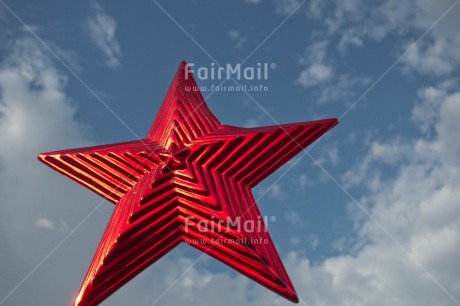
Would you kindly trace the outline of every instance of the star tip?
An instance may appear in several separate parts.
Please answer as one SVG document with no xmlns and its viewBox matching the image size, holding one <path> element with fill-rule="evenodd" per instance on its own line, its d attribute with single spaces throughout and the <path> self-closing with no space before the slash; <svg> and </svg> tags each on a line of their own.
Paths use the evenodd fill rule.
<svg viewBox="0 0 460 306">
<path fill-rule="evenodd" d="M 300 300 L 299 301 L 299 297 L 298 297 L 296 292 L 295 291 L 293 292 L 287 296 L 286 297 L 287 299 L 293 303 L 298 304 Z"/>
<path fill-rule="evenodd" d="M 188 78 L 189 73 L 190 75 L 192 74 L 190 70 L 188 68 L 188 64 L 184 59 L 180 64 L 176 73 L 175 78 L 184 78 L 184 77 Z"/>
<path fill-rule="evenodd" d="M 325 124 L 326 125 L 330 128 L 332 128 L 337 125 L 338 125 L 339 121 L 337 118 L 329 118 L 324 120 Z"/>
<path fill-rule="evenodd" d="M 331 123 L 338 124 L 339 123 L 339 119 L 337 118 L 329 118 L 329 120 Z"/>
<path fill-rule="evenodd" d="M 286 291 L 282 295 L 288 300 L 293 303 L 298 304 L 300 300 L 298 296 L 296 291 L 295 290 L 291 284 L 290 286 L 288 286 Z"/>
<path fill-rule="evenodd" d="M 185 60 L 183 60 L 180 62 L 179 69 L 184 69 L 188 64 Z"/>
</svg>

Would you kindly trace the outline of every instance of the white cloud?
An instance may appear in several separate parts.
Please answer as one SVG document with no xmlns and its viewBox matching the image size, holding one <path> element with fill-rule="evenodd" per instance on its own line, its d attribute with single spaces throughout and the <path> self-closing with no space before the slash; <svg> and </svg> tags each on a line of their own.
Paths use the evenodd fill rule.
<svg viewBox="0 0 460 306">
<path fill-rule="evenodd" d="M 304 57 L 302 57 L 301 62 L 302 65 L 306 65 L 305 69 L 300 73 L 298 80 L 299 84 L 306 88 L 317 86 L 322 83 L 330 81 L 333 76 L 333 69 L 330 63 L 326 62 L 327 58 L 327 53 L 328 41 L 317 41 L 308 46 Z"/>
<path fill-rule="evenodd" d="M 460 253 L 460 206 L 460 191 L 458 187 L 460 180 L 460 146 L 456 132 L 460 127 L 460 93 L 445 93 L 433 88 L 427 88 L 422 96 L 424 100 L 416 109 L 425 106 L 434 112 L 434 117 L 424 121 L 425 126 L 430 122 L 436 136 L 403 141 L 398 139 L 384 143 L 376 142 L 372 144 L 368 154 L 357 170 L 350 171 L 348 178 L 355 172 L 358 179 L 352 183 L 367 185 L 372 192 L 361 200 L 369 208 L 372 215 L 379 222 L 397 239 L 413 258 L 429 271 L 445 289 L 459 299 L 460 271 L 458 267 L 454 267 L 456 255 Z M 379 289 L 395 299 L 390 304 L 397 305 L 452 305 L 452 300 L 414 263 L 371 221 L 365 221 L 360 231 L 361 238 L 369 243 L 354 257 L 342 257 L 325 262 L 331 266 L 331 276 L 343 274 L 347 280 L 347 286 L 359 284 L 358 276 L 373 286 L 367 290 L 366 295 L 358 296 L 353 300 L 361 299 L 367 303 L 357 301 L 354 305 L 384 305 L 391 301 L 378 294 Z M 397 165 L 397 175 L 391 180 L 383 180 L 383 174 L 372 171 L 373 168 L 383 168 Z M 346 263 L 353 271 L 348 271 L 341 265 Z M 427 104 L 426 99 L 431 99 L 432 104 Z M 411 282 L 410 286 L 403 285 Z M 346 285 L 339 282 L 339 286 Z"/>
<path fill-rule="evenodd" d="M 39 217 L 36 221 L 36 227 L 52 231 L 56 231 L 62 233 L 66 233 L 69 231 L 69 227 L 67 223 L 65 221 L 61 220 L 58 222 L 52 220 L 44 217 Z"/>
<path fill-rule="evenodd" d="M 279 1 L 275 1 L 276 11 L 278 14 L 282 15 L 287 16 L 292 13 L 298 8 L 301 3 L 301 1 L 299 0 L 277 0 Z"/>
<path fill-rule="evenodd" d="M 334 101 L 340 101 L 351 104 L 357 89 L 362 87 L 370 82 L 369 78 L 352 76 L 348 74 L 339 73 L 334 67 L 334 63 L 328 55 L 329 42 L 325 40 L 311 42 L 300 62 L 305 67 L 300 73 L 297 79 L 297 83 L 308 90 L 316 96 L 316 102 L 322 104 Z"/>
<path fill-rule="evenodd" d="M 301 243 L 301 239 L 297 237 L 290 237 L 289 240 L 289 244 L 293 247 L 298 247 Z"/>
<path fill-rule="evenodd" d="M 418 95 L 422 102 L 412 109 L 412 118 L 415 122 L 425 134 L 431 132 L 430 130 L 434 127 L 434 123 L 437 118 L 437 111 L 445 98 L 445 91 L 438 88 L 432 87 L 428 87 L 418 91 Z"/>
<path fill-rule="evenodd" d="M 346 101 L 345 104 L 351 104 L 356 97 L 357 90 L 362 89 L 370 83 L 370 78 L 345 72 L 344 61 L 340 65 L 332 59 L 331 54 L 337 54 L 343 57 L 350 55 L 354 48 L 361 48 L 372 42 L 378 42 L 383 43 L 383 39 L 391 39 L 396 47 L 393 51 L 396 59 L 411 47 L 411 51 L 401 60 L 402 71 L 407 74 L 417 73 L 426 76 L 442 78 L 455 76 L 460 67 L 460 55 L 457 51 L 460 47 L 460 21 L 457 17 L 460 11 L 459 4 L 421 40 L 414 44 L 428 28 L 432 26 L 436 21 L 453 3 L 447 0 L 439 1 L 435 4 L 431 1 L 425 0 L 400 1 L 394 0 L 385 1 L 370 7 L 364 0 L 334 1 L 325 6 L 323 1 L 311 0 L 306 7 L 306 16 L 320 27 L 312 34 L 310 44 L 307 48 L 307 55 L 301 60 L 301 66 L 304 66 L 297 79 L 297 83 L 307 89 L 312 93 L 319 103 L 334 101 Z"/>
<path fill-rule="evenodd" d="M 269 194 L 271 198 L 278 199 L 283 199 L 285 195 L 283 189 L 280 184 L 281 183 L 273 183 L 269 188 Z"/>
<path fill-rule="evenodd" d="M 314 20 L 318 20 L 322 17 L 323 13 L 323 8 L 326 2 L 322 1 L 310 0 L 305 4 L 306 8 L 306 13 L 307 17 Z"/>
<path fill-rule="evenodd" d="M 116 68 L 120 66 L 121 54 L 121 49 L 119 43 L 116 38 L 115 35 L 117 24 L 114 18 L 108 15 L 101 6 L 95 3 L 94 6 L 94 15 L 88 18 L 85 24 L 89 37 L 96 45 L 104 55 L 106 58 L 106 64 L 111 68 Z"/>
<path fill-rule="evenodd" d="M 460 54 L 454 50 L 460 49 L 460 33 L 456 32 L 448 35 L 443 35 L 439 32 L 430 38 L 416 45 L 404 60 L 406 71 L 415 71 L 421 74 L 439 76 L 450 76 L 454 71 L 460 67 Z M 406 44 L 406 48 L 413 44 L 413 42 Z"/>
<path fill-rule="evenodd" d="M 44 56 L 43 52 L 31 39 L 23 39 L 15 42 L 11 56 L 6 60 L 7 64 L 2 66 L 0 72 L 1 99 L 0 106 L 0 133 L 2 141 L 8 145 L 2 148 L 0 155 L 0 161 L 7 169 L 15 165 L 20 165 L 25 157 L 35 156 L 36 150 L 44 149 L 55 143 L 69 144 L 72 142 L 83 143 L 85 127 L 73 119 L 76 109 L 75 105 L 66 95 L 63 91 L 66 85 L 66 78 L 54 68 L 48 58 Z M 54 130 L 59 126 L 59 131 Z"/>
<path fill-rule="evenodd" d="M 257 118 L 249 118 L 251 119 L 247 119 L 244 125 L 244 127 L 248 127 L 246 128 L 260 126 L 259 121 Z"/>
<path fill-rule="evenodd" d="M 314 63 L 302 71 L 299 77 L 299 82 L 303 87 L 307 88 L 311 87 L 316 86 L 320 83 L 326 81 L 330 79 L 332 75 L 332 68 L 321 63 Z"/>
<path fill-rule="evenodd" d="M 67 78 L 56 69 L 47 54 L 34 39 L 19 38 L 4 45 L 0 66 L 0 137 L 1 141 L 0 160 L 0 239 L 2 243 L 0 250 L 0 295 L 1 299 L 50 252 L 68 231 L 70 226 L 77 224 L 94 206 L 95 198 L 88 192 L 46 167 L 37 160 L 37 153 L 91 144 L 87 138 L 87 128 L 75 120 L 76 106 L 65 92 Z M 70 261 L 74 263 L 66 267 L 68 280 L 75 281 L 77 287 L 82 278 L 79 274 L 80 265 L 75 263 L 76 258 L 85 258 L 81 245 L 74 248 L 71 243 L 66 245 L 73 253 L 68 255 L 62 248 L 59 253 L 71 257 L 61 261 L 53 257 L 53 266 L 42 270 L 38 282 L 34 275 L 7 300 L 4 305 L 42 305 L 63 304 L 72 293 L 69 283 L 63 282 L 59 274 Z M 46 294 L 37 298 L 49 285 L 56 286 L 52 294 Z"/>
<path fill-rule="evenodd" d="M 262 0 L 245 0 L 245 3 L 249 4 L 256 5 L 260 3 L 261 3 Z"/>
<path fill-rule="evenodd" d="M 297 81 L 301 86 L 308 89 L 314 95 L 316 103 L 323 104 L 333 102 L 341 102 L 347 105 L 351 105 L 357 97 L 357 90 L 370 83 L 370 79 L 366 77 L 358 77 L 347 74 L 332 73 L 332 66 L 322 66 L 322 64 L 312 64 L 312 65 L 304 69 L 300 74 Z M 317 71 L 312 71 L 313 69 Z"/>
<path fill-rule="evenodd" d="M 310 184 L 312 184 L 311 179 L 310 181 L 308 175 L 304 174 L 301 174 L 298 178 L 298 183 L 299 187 L 304 188 L 308 186 Z"/>
<path fill-rule="evenodd" d="M 235 48 L 238 49 L 242 49 L 247 41 L 247 38 L 243 36 L 242 36 L 240 32 L 236 30 L 230 30 L 228 34 L 231 41 L 235 44 Z"/>
<path fill-rule="evenodd" d="M 410 47 L 421 34 L 434 24 L 434 23 L 454 2 L 445 0 L 434 3 L 428 0 L 418 0 L 404 1 L 390 0 L 371 6 L 367 5 L 367 1 L 359 0 L 335 1 L 327 7 L 317 0 L 312 0 L 309 4 L 306 15 L 324 25 L 325 31 L 324 36 L 331 38 L 337 37 L 339 42 L 336 46 L 340 51 L 345 52 L 350 46 L 361 47 L 369 40 L 380 41 L 390 36 L 399 39 L 401 47 L 397 52 L 401 54 Z M 458 31 L 460 21 L 457 17 L 460 11 L 460 6 L 457 6 L 411 51 L 403 61 L 407 70 L 429 75 L 442 76 L 451 75 L 460 65 L 460 55 L 456 51 L 460 45 L 460 35 Z"/>
<path fill-rule="evenodd" d="M 298 227 L 302 227 L 304 223 L 304 221 L 301 215 L 295 211 L 286 211 L 285 214 L 285 220 L 292 225 Z"/>
<path fill-rule="evenodd" d="M 320 150 L 320 155 L 317 159 L 319 163 L 324 165 L 327 164 L 336 165 L 339 159 L 338 146 L 337 144 L 329 144 L 326 146 L 322 146 Z"/>
<path fill-rule="evenodd" d="M 319 237 L 315 234 L 310 234 L 308 237 L 309 242 L 312 248 L 315 249 L 317 248 L 320 242 Z"/>
</svg>

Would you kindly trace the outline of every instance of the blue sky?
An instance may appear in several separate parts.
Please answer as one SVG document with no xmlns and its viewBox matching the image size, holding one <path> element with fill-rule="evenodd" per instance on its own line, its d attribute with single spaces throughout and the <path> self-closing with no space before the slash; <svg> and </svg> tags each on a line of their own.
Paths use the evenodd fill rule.
<svg viewBox="0 0 460 306">
<path fill-rule="evenodd" d="M 144 1 L 129 5 L 120 1 L 92 1 L 84 3 L 72 1 L 0 1 L 0 217 L 0 305 L 69 305 L 77 292 L 114 206 L 37 162 L 37 153 L 74 147 L 125 141 L 146 136 L 180 61 L 184 60 L 198 67 L 244 63 L 247 67 L 260 63 L 275 64 L 266 81 L 241 80 L 240 84 L 267 86 L 265 92 L 202 92 L 209 106 L 223 124 L 249 127 L 339 117 L 341 123 L 308 150 L 294 159 L 253 190 L 262 214 L 277 217 L 268 227 L 303 305 L 460 305 L 460 271 L 457 264 L 460 253 L 460 143 L 456 132 L 460 130 L 460 66 L 459 1 L 375 1 L 372 5 L 362 0 L 333 1 L 261 0 L 230 2 L 192 1 L 188 2 Z M 179 305 L 186 302 L 202 305 L 290 305 L 288 302 L 210 258 L 198 259 L 201 253 L 182 245 L 110 297 L 103 305 Z M 218 85 L 217 80 L 198 80 L 200 86 Z M 222 85 L 236 86 L 231 79 Z"/>
</svg>

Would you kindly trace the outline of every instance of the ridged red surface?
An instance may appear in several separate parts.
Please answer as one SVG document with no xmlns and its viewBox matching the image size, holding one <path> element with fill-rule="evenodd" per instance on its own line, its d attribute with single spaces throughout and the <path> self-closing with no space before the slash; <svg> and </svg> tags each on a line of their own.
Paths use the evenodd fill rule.
<svg viewBox="0 0 460 306">
<path fill-rule="evenodd" d="M 208 108 L 200 92 L 185 89 L 197 87 L 192 75 L 185 78 L 183 61 L 177 72 L 150 132 L 145 139 L 130 142 L 44 153 L 38 156 L 40 160 L 52 168 L 116 204 L 114 211 L 79 292 L 73 305 L 97 305 L 130 280 L 180 243 L 185 242 L 217 259 L 271 290 L 291 301 L 298 302 L 296 293 L 263 222 L 251 192 L 253 187 L 338 123 L 337 119 L 328 119 L 309 122 L 251 128 L 244 128 L 222 125 Z M 227 221 L 239 219 L 241 223 L 263 224 L 257 231 L 239 230 Z M 220 224 L 220 228 L 214 226 L 214 230 L 203 231 L 203 223 L 209 227 Z"/>
</svg>

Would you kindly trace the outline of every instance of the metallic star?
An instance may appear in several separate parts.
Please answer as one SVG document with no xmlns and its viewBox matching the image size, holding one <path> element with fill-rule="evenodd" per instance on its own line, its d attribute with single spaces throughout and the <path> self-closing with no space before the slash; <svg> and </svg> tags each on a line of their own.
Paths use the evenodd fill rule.
<svg viewBox="0 0 460 306">
<path fill-rule="evenodd" d="M 217 259 L 264 286 L 291 301 L 298 302 L 298 297 L 267 231 L 252 194 L 251 189 L 338 123 L 335 118 L 309 122 L 252 128 L 244 128 L 222 125 L 210 111 L 197 87 L 192 75 L 185 76 L 186 63 L 182 62 L 149 134 L 145 139 L 109 145 L 66 150 L 40 154 L 39 160 L 61 173 L 116 204 L 114 211 L 79 292 L 73 305 L 97 305 L 138 274 L 166 254 L 180 243 L 185 242 Z M 252 227 L 242 225 L 252 223 Z"/>
</svg>

